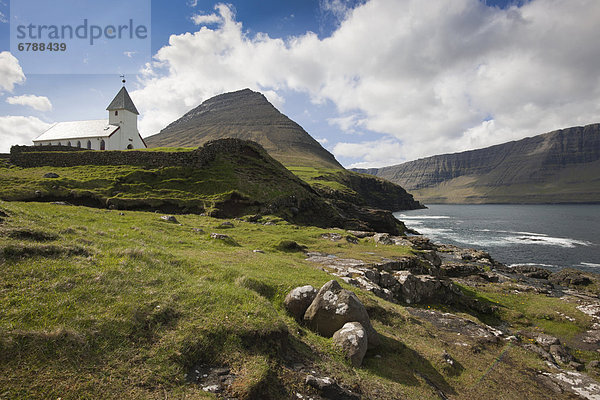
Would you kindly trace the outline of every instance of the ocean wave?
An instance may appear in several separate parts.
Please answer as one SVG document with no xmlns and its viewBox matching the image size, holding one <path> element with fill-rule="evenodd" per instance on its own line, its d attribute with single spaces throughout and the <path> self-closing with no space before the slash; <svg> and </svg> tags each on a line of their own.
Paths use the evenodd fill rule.
<svg viewBox="0 0 600 400">
<path fill-rule="evenodd" d="M 473 247 L 478 248 L 486 248 L 492 246 L 507 246 L 511 243 L 503 238 L 486 239 L 480 238 L 472 238 L 466 237 L 462 235 L 457 235 L 452 239 L 459 243 L 466 244 Z"/>
<path fill-rule="evenodd" d="M 414 220 L 433 219 L 448 219 L 451 217 L 447 216 L 424 216 L 426 215 L 420 216 L 408 216 L 404 214 L 401 214 L 396 217 L 399 218 L 409 220 Z"/>
<path fill-rule="evenodd" d="M 516 264 L 511 264 L 507 266 L 510 268 L 521 266 L 534 266 L 546 268 L 560 268 L 560 266 L 556 265 L 540 263 L 514 263 Z"/>
<path fill-rule="evenodd" d="M 581 262 L 580 264 L 587 267 L 591 267 L 600 268 L 600 264 L 596 263 Z"/>
<path fill-rule="evenodd" d="M 545 237 L 549 237 L 549 235 L 541 233 L 535 233 L 524 231 L 517 231 L 513 232 L 511 231 L 506 232 L 509 233 L 523 235 L 538 236 Z"/>
<path fill-rule="evenodd" d="M 454 232 L 452 229 L 444 228 L 435 228 L 423 227 L 419 227 L 419 232 L 427 236 L 428 235 L 438 237 L 436 236 L 440 236 L 449 237 L 454 236 L 453 233 Z"/>
<path fill-rule="evenodd" d="M 534 244 L 563 247 L 566 248 L 573 248 L 577 246 L 589 246 L 593 243 L 587 241 L 583 241 L 575 239 L 569 238 L 553 237 L 545 235 L 533 234 L 535 235 L 526 235 L 510 236 L 505 239 L 511 243 Z"/>
<path fill-rule="evenodd" d="M 519 234 L 505 232 L 504 234 L 499 233 L 492 235 L 479 235 L 475 236 L 471 235 L 467 232 L 462 232 L 447 228 L 433 228 L 418 224 L 414 225 L 419 225 L 417 229 L 425 236 L 429 236 L 433 239 L 448 239 L 453 241 L 471 246 L 486 248 L 491 246 L 498 247 L 503 247 L 517 244 L 528 245 L 550 246 L 566 248 L 574 248 L 578 246 L 591 246 L 591 242 L 569 238 L 554 237 L 543 234 L 535 234 L 531 233 L 527 235 L 522 232 Z"/>
<path fill-rule="evenodd" d="M 540 233 L 531 232 L 523 231 L 519 231 L 499 230 L 484 229 L 486 228 L 482 229 L 475 229 L 475 231 L 482 232 L 500 233 L 511 234 L 538 236 L 546 237 L 550 235 Z"/>
</svg>

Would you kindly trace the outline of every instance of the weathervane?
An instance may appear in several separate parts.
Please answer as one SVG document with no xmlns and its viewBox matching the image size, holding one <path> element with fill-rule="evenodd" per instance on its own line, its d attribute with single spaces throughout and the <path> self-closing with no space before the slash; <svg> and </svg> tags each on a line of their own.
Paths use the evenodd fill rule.
<svg viewBox="0 0 600 400">
<path fill-rule="evenodd" d="M 122 83 L 124 87 L 126 82 L 125 76 L 126 75 L 121 74 L 120 76 L 122 79 Z"/>
</svg>

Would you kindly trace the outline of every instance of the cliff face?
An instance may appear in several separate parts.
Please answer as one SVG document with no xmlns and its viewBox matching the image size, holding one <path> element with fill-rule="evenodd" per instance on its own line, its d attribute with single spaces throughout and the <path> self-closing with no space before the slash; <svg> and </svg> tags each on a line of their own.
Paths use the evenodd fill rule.
<svg viewBox="0 0 600 400">
<path fill-rule="evenodd" d="M 418 200 L 426 202 L 457 203 L 528 202 L 589 202 L 600 201 L 600 123 L 581 127 L 573 127 L 478 150 L 434 156 L 394 166 L 359 171 L 384 178 L 400 185 L 411 191 Z"/>
<path fill-rule="evenodd" d="M 218 95 L 206 101 L 166 127 L 159 133 L 144 139 L 149 147 L 198 147 L 211 140 L 226 138 L 235 138 L 254 141 L 262 145 L 269 154 L 285 165 L 308 166 L 317 166 L 331 168 L 342 168 L 333 155 L 326 150 L 299 125 L 277 110 L 262 94 L 248 89 Z"/>
</svg>

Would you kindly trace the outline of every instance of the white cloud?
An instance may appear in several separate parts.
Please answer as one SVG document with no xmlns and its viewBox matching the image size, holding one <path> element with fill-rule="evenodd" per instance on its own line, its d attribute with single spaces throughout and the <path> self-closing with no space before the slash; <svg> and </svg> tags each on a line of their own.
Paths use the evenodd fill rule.
<svg viewBox="0 0 600 400">
<path fill-rule="evenodd" d="M 336 126 L 343 131 L 347 133 L 355 134 L 357 133 L 357 129 L 361 127 L 365 120 L 360 119 L 359 116 L 353 114 L 348 116 L 331 118 L 327 119 L 328 124 L 332 126 Z"/>
<path fill-rule="evenodd" d="M 17 59 L 9 51 L 2 51 L 0 54 L 0 91 L 12 91 L 15 84 L 22 84 L 25 80 L 25 76 L 21 68 Z"/>
<path fill-rule="evenodd" d="M 1 12 L 0 13 L 0 23 L 7 23 L 8 21 L 5 15 Z"/>
<path fill-rule="evenodd" d="M 213 14 L 202 15 L 202 14 L 192 16 L 192 21 L 197 25 L 208 24 L 212 24 L 222 22 L 222 18 L 219 16 L 213 13 Z"/>
<path fill-rule="evenodd" d="M 196 32 L 170 36 L 169 45 L 159 50 L 153 63 L 147 66 L 135 99 L 142 111 L 141 130 L 145 135 L 152 134 L 207 98 L 220 93 L 247 87 L 276 94 L 291 90 L 308 93 L 314 103 L 332 101 L 341 115 L 328 121 L 346 130 L 369 130 L 393 138 L 394 151 L 385 152 L 375 141 L 356 143 L 355 150 L 366 144 L 371 153 L 359 151 L 355 154 L 366 162 L 392 163 L 396 161 L 484 146 L 565 127 L 600 121 L 600 79 L 596 70 L 600 62 L 600 43 L 597 39 L 600 4 L 597 0 L 532 0 L 517 8 L 502 9 L 487 7 L 478 0 L 372 0 L 346 13 L 338 29 L 329 37 L 322 39 L 312 32 L 284 40 L 261 34 L 249 36 L 228 6 L 218 3 L 215 14 L 202 16 L 220 23 L 213 29 L 203 26 Z M 345 155 L 350 142 L 335 147 Z M 338 1 L 321 2 L 333 8 Z M 361 115 L 353 119 L 347 115 Z"/>
<path fill-rule="evenodd" d="M 322 12 L 330 13 L 334 15 L 339 21 L 343 21 L 349 15 L 352 10 L 351 2 L 347 0 L 319 0 L 319 6 Z"/>
<path fill-rule="evenodd" d="M 235 16 L 231 5 L 227 5 L 220 3 L 214 7 L 218 14 L 213 13 L 211 14 L 198 14 L 192 16 L 192 21 L 197 25 L 214 24 L 218 24 L 233 20 Z"/>
<path fill-rule="evenodd" d="M 380 167 L 399 163 L 405 160 L 401 157 L 403 148 L 402 144 L 393 138 L 382 138 L 384 139 L 373 141 L 366 141 L 358 143 L 354 143 L 340 142 L 335 145 L 332 152 L 337 157 L 345 157 L 360 158 L 365 161 L 357 163 L 348 166 L 351 168 L 361 168 Z"/>
<path fill-rule="evenodd" d="M 53 125 L 44 122 L 36 117 L 14 116 L 0 116 L 0 153 L 9 153 L 11 145 L 32 145 L 31 140 L 38 136 Z"/>
<path fill-rule="evenodd" d="M 43 96 L 29 95 L 23 95 L 19 96 L 8 97 L 6 100 L 7 103 L 15 105 L 20 105 L 27 106 L 39 111 L 48 111 L 52 110 L 52 105 L 50 101 L 47 97 Z"/>
<path fill-rule="evenodd" d="M 326 138 L 316 138 L 314 139 L 322 145 L 324 145 L 328 143 L 330 141 Z"/>
</svg>

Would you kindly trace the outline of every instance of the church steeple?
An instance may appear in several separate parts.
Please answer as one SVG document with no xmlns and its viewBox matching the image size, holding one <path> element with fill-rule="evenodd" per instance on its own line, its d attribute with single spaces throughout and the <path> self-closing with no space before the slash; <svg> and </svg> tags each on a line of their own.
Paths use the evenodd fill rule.
<svg viewBox="0 0 600 400">
<path fill-rule="evenodd" d="M 139 116 L 139 113 L 134 104 L 124 85 L 112 101 L 107 108 L 108 111 L 118 111 L 125 110 L 133 113 Z"/>
</svg>

